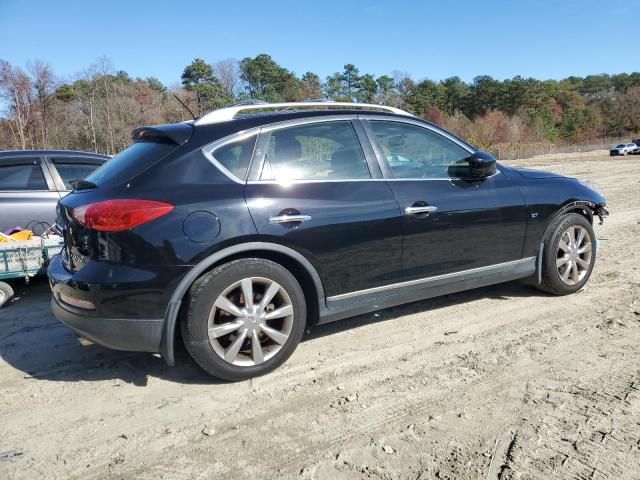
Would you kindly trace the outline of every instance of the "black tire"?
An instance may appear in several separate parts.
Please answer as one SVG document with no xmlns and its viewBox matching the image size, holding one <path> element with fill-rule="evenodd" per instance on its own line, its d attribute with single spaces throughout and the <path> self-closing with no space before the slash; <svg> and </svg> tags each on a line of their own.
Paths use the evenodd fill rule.
<svg viewBox="0 0 640 480">
<path fill-rule="evenodd" d="M 272 371 L 284 363 L 295 350 L 304 333 L 306 321 L 306 305 L 303 291 L 295 277 L 286 269 L 273 261 L 257 258 L 250 258 L 236 260 L 219 266 L 208 272 L 195 281 L 188 294 L 186 315 L 181 319 L 181 331 L 184 343 L 190 355 L 206 372 L 220 379 L 231 381 L 239 381 L 263 375 Z M 288 339 L 272 357 L 259 364 L 242 366 L 235 365 L 224 360 L 214 349 L 209 339 L 208 330 L 209 314 L 217 299 L 228 287 L 241 280 L 250 277 L 261 277 L 278 283 L 286 292 L 293 308 L 293 320 Z"/>
<path fill-rule="evenodd" d="M 592 226 L 588 219 L 582 215 L 575 213 L 570 213 L 555 219 L 548 229 L 544 239 L 543 258 L 542 262 L 541 283 L 538 287 L 541 290 L 556 295 L 565 295 L 574 293 L 581 289 L 589 279 L 594 267 L 596 256 L 596 237 Z M 556 262 L 558 258 L 559 243 L 564 232 L 572 225 L 581 226 L 586 230 L 590 240 L 592 250 L 589 265 L 583 278 L 578 282 L 572 285 L 567 284 L 561 279 Z"/>
<path fill-rule="evenodd" d="M 8 284 L 4 282 L 0 282 L 0 308 L 5 304 L 14 296 L 14 292 L 11 286 Z"/>
</svg>

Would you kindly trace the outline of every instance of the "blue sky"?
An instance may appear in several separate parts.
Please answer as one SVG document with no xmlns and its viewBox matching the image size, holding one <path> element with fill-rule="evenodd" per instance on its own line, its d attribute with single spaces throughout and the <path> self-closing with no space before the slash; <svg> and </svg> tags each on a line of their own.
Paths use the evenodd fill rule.
<svg viewBox="0 0 640 480">
<path fill-rule="evenodd" d="M 211 62 L 230 57 L 239 59 L 268 52 L 277 62 L 298 74 L 311 70 L 323 77 L 341 69 L 345 63 L 354 63 L 362 73 L 386 74 L 396 70 L 410 72 L 415 79 L 428 78 L 436 80 L 457 75 L 468 81 L 477 75 L 487 74 L 503 80 L 518 74 L 542 79 L 581 75 L 640 70 L 638 28 L 640 0 L 556 0 L 522 1 L 470 0 L 446 1 L 372 0 L 359 2 L 350 0 L 294 1 L 289 0 L 237 1 L 83 1 L 0 0 L 0 58 L 24 67 L 28 61 L 40 58 L 48 61 L 61 78 L 72 78 L 102 56 L 110 57 L 116 69 L 124 69 L 134 76 L 155 76 L 168 85 L 178 82 L 183 68 L 196 56 Z"/>
</svg>

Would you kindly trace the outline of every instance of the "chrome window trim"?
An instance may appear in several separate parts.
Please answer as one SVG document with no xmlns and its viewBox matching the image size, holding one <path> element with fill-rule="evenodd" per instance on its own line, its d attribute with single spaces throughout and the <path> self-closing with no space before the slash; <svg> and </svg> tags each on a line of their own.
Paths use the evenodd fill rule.
<svg viewBox="0 0 640 480">
<path fill-rule="evenodd" d="M 208 144 L 201 148 L 203 155 L 219 170 L 228 178 L 236 183 L 244 185 L 250 171 L 261 127 L 255 127 L 247 130 L 234 133 Z M 214 157 L 213 152 L 215 150 L 231 143 L 236 143 L 244 140 L 256 134 L 256 143 L 245 175 L 245 179 L 241 179 L 236 176 Z"/>
<path fill-rule="evenodd" d="M 261 132 L 266 133 L 277 130 L 302 125 L 316 123 L 336 121 L 352 121 L 358 118 L 358 116 L 353 114 L 337 114 L 335 115 L 330 115 L 318 117 L 307 117 L 287 120 L 266 124 L 261 127 Z"/>
<path fill-rule="evenodd" d="M 250 180 L 245 183 L 250 184 L 277 184 L 286 185 L 312 183 L 325 183 L 330 182 L 334 183 L 341 182 L 381 182 L 432 181 L 447 181 L 451 182 L 456 181 L 474 181 L 474 179 L 473 178 L 457 177 L 451 178 L 382 178 L 360 179 L 329 179 L 299 180 L 280 181 L 272 180 Z M 499 169 L 495 174 L 479 179 L 475 180 L 478 181 L 492 178 L 502 173 Z"/>
<path fill-rule="evenodd" d="M 407 287 L 424 284 L 434 283 L 439 281 L 453 279 L 474 274 L 481 274 L 495 270 L 500 271 L 500 270 L 527 264 L 527 263 L 536 261 L 536 256 L 506 262 L 465 270 L 438 275 L 380 286 L 362 290 L 326 297 L 327 302 L 344 300 L 365 295 L 372 294 L 394 289 Z"/>
<path fill-rule="evenodd" d="M 371 128 L 366 120 L 377 120 L 408 123 L 430 130 L 453 141 L 471 153 L 476 151 L 473 147 L 435 127 L 417 120 L 409 118 L 370 114 L 338 114 L 319 117 L 309 117 L 280 121 L 233 133 L 227 136 L 210 143 L 200 149 L 207 159 L 227 177 L 238 184 L 269 184 L 284 185 L 327 182 L 336 183 L 340 182 L 411 181 L 447 181 L 466 180 L 462 177 L 436 178 L 395 178 L 385 177 L 387 165 L 385 161 L 378 158 L 378 145 L 377 140 L 371 141 Z M 376 178 L 369 164 L 370 172 L 373 178 L 367 179 L 316 179 L 283 181 L 273 180 L 260 180 L 259 177 L 266 153 L 264 142 L 268 140 L 270 132 L 296 126 L 331 121 L 350 121 L 366 158 L 367 158 L 367 148 L 358 132 L 357 125 L 361 125 L 382 172 L 382 178 Z M 244 140 L 252 135 L 257 135 L 253 153 L 245 179 L 240 179 L 224 167 L 212 154 L 214 150 L 227 144 Z M 495 174 L 485 178 L 491 178 L 502 173 L 498 168 Z"/>
</svg>

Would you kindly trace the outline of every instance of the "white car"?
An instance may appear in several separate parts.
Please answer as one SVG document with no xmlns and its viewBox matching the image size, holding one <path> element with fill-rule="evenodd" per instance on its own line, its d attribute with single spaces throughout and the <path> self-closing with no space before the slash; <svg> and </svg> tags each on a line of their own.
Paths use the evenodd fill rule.
<svg viewBox="0 0 640 480">
<path fill-rule="evenodd" d="M 620 144 L 610 150 L 610 156 L 623 155 L 631 154 L 636 152 L 640 148 L 634 143 L 629 143 L 627 144 Z"/>
</svg>

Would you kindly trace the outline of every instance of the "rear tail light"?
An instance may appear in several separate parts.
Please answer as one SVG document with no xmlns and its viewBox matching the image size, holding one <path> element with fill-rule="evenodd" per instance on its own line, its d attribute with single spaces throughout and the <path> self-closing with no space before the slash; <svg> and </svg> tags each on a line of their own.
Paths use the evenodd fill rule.
<svg viewBox="0 0 640 480">
<path fill-rule="evenodd" d="M 75 208 L 71 212 L 74 219 L 82 225 L 95 230 L 109 232 L 116 232 L 130 229 L 170 213 L 175 208 L 170 203 L 148 200 L 124 199 L 104 201 L 85 205 Z"/>
</svg>

